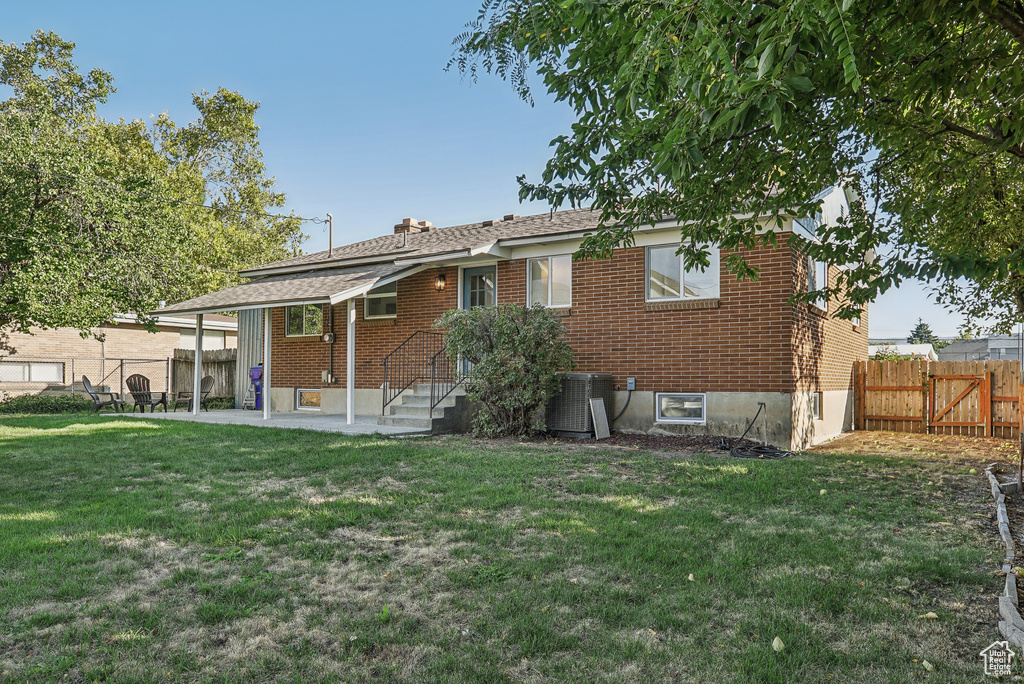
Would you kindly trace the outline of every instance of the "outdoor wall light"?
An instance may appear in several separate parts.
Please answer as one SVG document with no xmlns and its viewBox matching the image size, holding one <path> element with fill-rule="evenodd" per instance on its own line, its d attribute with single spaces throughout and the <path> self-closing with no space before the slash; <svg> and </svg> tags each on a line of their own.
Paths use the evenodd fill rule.
<svg viewBox="0 0 1024 684">
<path fill-rule="evenodd" d="M 446 285 L 446 274 L 438 274 L 435 279 L 435 290 L 438 292 L 444 292 Z"/>
</svg>

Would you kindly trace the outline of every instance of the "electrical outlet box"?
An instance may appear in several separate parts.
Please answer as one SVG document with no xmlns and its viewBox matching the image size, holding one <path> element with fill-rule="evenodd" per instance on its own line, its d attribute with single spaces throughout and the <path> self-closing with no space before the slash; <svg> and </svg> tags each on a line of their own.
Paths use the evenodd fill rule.
<svg viewBox="0 0 1024 684">
<path fill-rule="evenodd" d="M 329 371 L 325 370 L 323 371 L 322 372 L 322 382 L 325 383 L 329 383 L 330 379 L 330 375 Z"/>
<path fill-rule="evenodd" d="M 627 378 L 627 390 L 633 391 L 636 390 L 636 378 L 632 377 Z"/>
</svg>

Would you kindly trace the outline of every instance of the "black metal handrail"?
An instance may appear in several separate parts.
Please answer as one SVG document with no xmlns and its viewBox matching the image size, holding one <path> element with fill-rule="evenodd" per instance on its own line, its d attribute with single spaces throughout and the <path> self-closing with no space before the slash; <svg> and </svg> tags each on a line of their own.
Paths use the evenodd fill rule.
<svg viewBox="0 0 1024 684">
<path fill-rule="evenodd" d="M 432 361 L 445 347 L 444 334 L 430 331 L 417 331 L 380 361 L 384 371 L 382 407 L 382 416 L 387 406 L 416 382 L 432 378 Z"/>
<path fill-rule="evenodd" d="M 438 404 L 469 377 L 469 373 L 465 371 L 464 364 L 450 358 L 448 353 L 446 345 L 430 359 L 431 374 L 430 378 L 431 392 L 430 406 L 432 411 Z"/>
</svg>

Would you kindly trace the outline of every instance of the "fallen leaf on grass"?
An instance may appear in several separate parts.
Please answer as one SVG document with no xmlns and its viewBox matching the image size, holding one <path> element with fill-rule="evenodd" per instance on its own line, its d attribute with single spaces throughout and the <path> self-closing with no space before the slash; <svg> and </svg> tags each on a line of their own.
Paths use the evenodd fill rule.
<svg viewBox="0 0 1024 684">
<path fill-rule="evenodd" d="M 940 617 L 934 612 L 929 612 L 922 615 L 916 616 L 920 619 L 937 619 Z"/>
<path fill-rule="evenodd" d="M 691 572 L 688 576 L 688 581 L 694 582 L 695 580 L 694 576 Z"/>
<path fill-rule="evenodd" d="M 927 660 L 923 660 L 921 664 L 928 671 L 932 671 L 934 670 L 934 666 L 929 662 Z"/>
<path fill-rule="evenodd" d="M 784 643 L 779 637 L 775 637 L 772 643 L 772 647 L 775 652 L 781 652 L 785 647 Z"/>
</svg>

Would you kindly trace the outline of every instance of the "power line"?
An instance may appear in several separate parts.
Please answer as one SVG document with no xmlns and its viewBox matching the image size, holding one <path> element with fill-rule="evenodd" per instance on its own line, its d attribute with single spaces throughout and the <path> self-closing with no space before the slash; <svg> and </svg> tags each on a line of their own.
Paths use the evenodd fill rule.
<svg viewBox="0 0 1024 684">
<path fill-rule="evenodd" d="M 53 177 L 124 193 L 133 194 L 146 199 L 151 199 L 177 205 L 206 209 L 219 212 L 231 213 L 275 219 L 289 219 L 318 224 L 326 224 L 329 219 L 316 217 L 308 218 L 296 215 L 275 214 L 193 203 L 125 189 L 103 181 L 90 181 L 72 176 L 0 159 L 1 163 L 35 173 L 42 173 Z"/>
</svg>

